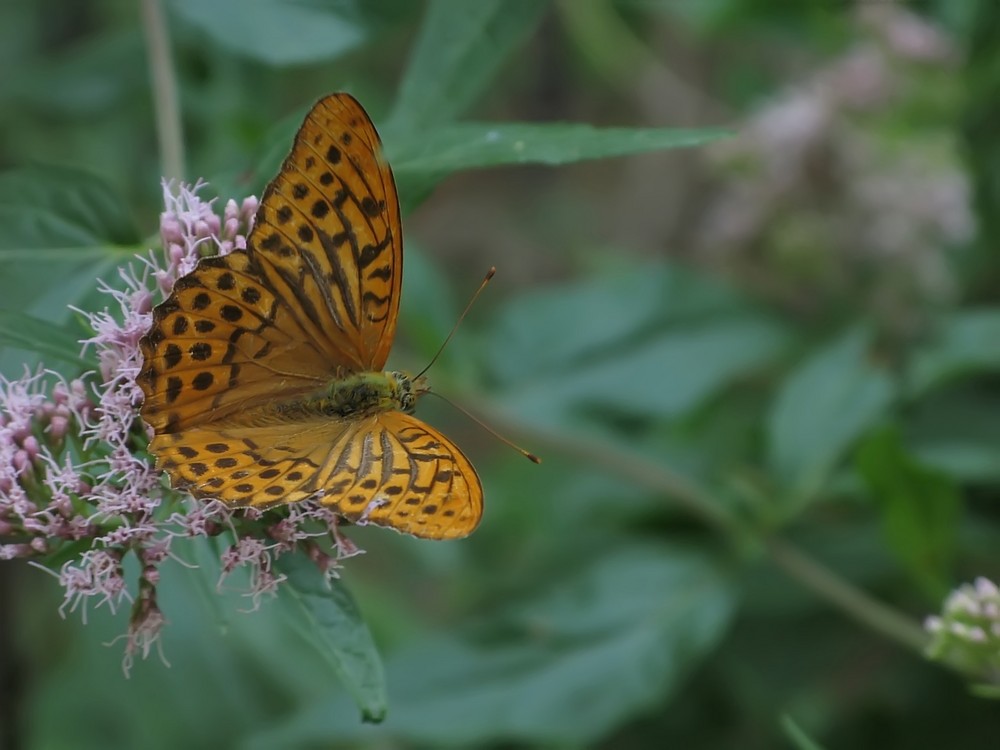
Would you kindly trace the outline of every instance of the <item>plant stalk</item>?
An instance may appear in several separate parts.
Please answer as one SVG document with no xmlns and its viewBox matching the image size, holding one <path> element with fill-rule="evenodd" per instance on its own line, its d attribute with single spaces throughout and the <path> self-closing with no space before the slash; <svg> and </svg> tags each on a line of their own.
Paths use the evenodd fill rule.
<svg viewBox="0 0 1000 750">
<path fill-rule="evenodd" d="M 559 434 L 526 426 L 513 420 L 498 407 L 477 401 L 476 411 L 487 414 L 489 421 L 505 430 L 521 434 L 529 441 L 547 444 L 553 450 L 578 460 L 584 465 L 597 467 L 648 488 L 675 502 L 695 517 L 718 529 L 738 544 L 745 542 L 750 535 L 763 546 L 770 559 L 788 575 L 857 621 L 897 642 L 922 654 L 930 639 L 920 626 L 910 618 L 865 593 L 788 542 L 777 538 L 765 538 L 725 510 L 723 505 L 706 490 L 684 477 L 650 459 L 590 436 Z"/>
<path fill-rule="evenodd" d="M 171 51 L 166 18 L 159 0 L 141 0 L 143 30 L 146 38 L 151 80 L 157 134 L 162 173 L 167 180 L 184 179 L 185 160 L 178 91 Z"/>
</svg>

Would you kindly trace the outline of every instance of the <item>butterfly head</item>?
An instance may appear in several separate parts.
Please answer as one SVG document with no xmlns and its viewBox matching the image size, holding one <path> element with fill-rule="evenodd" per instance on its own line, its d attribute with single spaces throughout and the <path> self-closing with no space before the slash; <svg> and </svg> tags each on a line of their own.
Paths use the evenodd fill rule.
<svg viewBox="0 0 1000 750">
<path fill-rule="evenodd" d="M 430 391 L 429 383 L 423 375 L 415 376 L 403 371 L 392 371 L 387 374 L 393 390 L 393 398 L 398 404 L 400 410 L 406 413 L 412 413 L 419 397 Z"/>
</svg>

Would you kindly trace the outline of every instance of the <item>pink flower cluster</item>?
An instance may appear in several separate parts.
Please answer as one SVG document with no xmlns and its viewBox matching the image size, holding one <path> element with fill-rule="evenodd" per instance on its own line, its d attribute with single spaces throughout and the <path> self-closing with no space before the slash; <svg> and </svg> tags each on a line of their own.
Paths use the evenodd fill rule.
<svg viewBox="0 0 1000 750">
<path fill-rule="evenodd" d="M 66 592 L 61 612 L 79 610 L 85 621 L 88 607 L 105 605 L 114 612 L 126 601 L 131 607 L 123 664 L 127 672 L 136 653 L 145 658 L 158 640 L 166 619 L 156 603 L 160 567 L 167 559 L 179 559 L 171 550 L 174 539 L 228 535 L 233 541 L 221 557 L 219 587 L 237 569 L 249 570 L 250 588 L 246 593 L 255 610 L 264 595 L 273 595 L 284 579 L 272 568 L 276 556 L 302 550 L 329 576 L 336 576 L 338 561 L 359 551 L 338 533 L 335 515 L 319 504 L 306 503 L 274 512 L 231 511 L 218 502 L 200 502 L 172 489 L 156 474 L 145 450 L 150 434 L 138 414 L 143 395 L 135 379 L 142 365 L 139 341 L 149 328 L 156 299 L 166 297 L 176 279 L 192 270 L 200 257 L 244 249 L 257 207 L 256 198 L 227 202 L 221 217 L 214 211 L 212 201 L 201 200 L 202 182 L 192 186 L 165 184 L 161 231 L 164 261 L 153 252 L 141 260 L 139 273 L 131 266 L 120 269 L 118 283 L 99 286 L 113 300 L 112 308 L 97 312 L 83 312 L 95 334 L 84 345 L 96 355 L 97 369 L 68 382 L 56 373 L 40 370 L 15 380 L 0 379 L 0 561 L 23 557 L 55 575 Z M 133 591 L 125 578 L 123 562 L 130 553 L 139 563 L 140 574 Z M 57 568 L 51 560 L 66 559 Z"/>
</svg>

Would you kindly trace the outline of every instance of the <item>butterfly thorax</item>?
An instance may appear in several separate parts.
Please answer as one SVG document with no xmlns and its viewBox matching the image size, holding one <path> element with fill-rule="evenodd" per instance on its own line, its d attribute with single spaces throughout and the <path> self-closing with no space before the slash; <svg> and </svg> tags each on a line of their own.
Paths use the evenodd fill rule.
<svg viewBox="0 0 1000 750">
<path fill-rule="evenodd" d="M 356 419 L 388 411 L 397 410 L 409 413 L 413 411 L 418 397 L 429 390 L 424 377 L 415 378 L 404 372 L 395 371 L 356 373 L 332 380 L 322 391 L 287 401 L 272 403 L 271 408 L 284 418 L 297 419 L 319 416 L 341 419 Z"/>
</svg>

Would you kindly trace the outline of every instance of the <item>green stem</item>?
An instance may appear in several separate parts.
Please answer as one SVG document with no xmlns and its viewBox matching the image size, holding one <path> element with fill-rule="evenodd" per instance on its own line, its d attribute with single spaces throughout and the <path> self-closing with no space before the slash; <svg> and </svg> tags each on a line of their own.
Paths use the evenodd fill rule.
<svg viewBox="0 0 1000 750">
<path fill-rule="evenodd" d="M 543 443 L 565 455 L 569 455 L 587 465 L 602 467 L 610 472 L 624 476 L 634 483 L 652 489 L 669 497 L 694 517 L 737 538 L 745 536 L 737 519 L 708 493 L 679 474 L 633 452 L 622 449 L 610 442 L 588 435 L 558 433 L 526 426 L 509 418 L 502 409 L 478 399 L 468 399 L 476 404 L 474 411 L 487 417 L 489 423 L 498 427 L 500 431 L 512 431 L 523 435 L 533 442 Z"/>
<path fill-rule="evenodd" d="M 563 0 L 557 6 L 569 37 L 575 42 L 577 48 L 599 73 L 614 85 L 626 91 L 633 85 L 637 70 L 648 64 L 659 65 L 651 53 L 631 32 L 613 7 L 600 0 L 585 3 Z"/>
<path fill-rule="evenodd" d="M 765 546 L 772 561 L 791 577 L 837 606 L 851 617 L 874 630 L 923 654 L 930 641 L 930 636 L 911 619 L 865 593 L 806 555 L 794 546 L 780 539 L 773 538 L 765 541 Z"/>
<path fill-rule="evenodd" d="M 166 19 L 159 0 L 141 0 L 144 33 L 146 37 L 154 104 L 155 118 L 163 176 L 169 179 L 183 179 L 185 170 L 184 165 L 185 160 L 177 83 L 175 78 Z"/>
<path fill-rule="evenodd" d="M 774 538 L 765 538 L 724 509 L 718 499 L 696 484 L 654 461 L 620 448 L 608 442 L 587 436 L 569 435 L 528 427 L 513 420 L 497 407 L 479 402 L 475 410 L 487 415 L 490 422 L 504 429 L 521 434 L 534 443 L 543 443 L 562 454 L 570 456 L 585 465 L 597 467 L 652 490 L 672 500 L 696 517 L 721 531 L 738 544 L 751 535 L 763 546 L 771 560 L 788 575 L 856 620 L 893 640 L 922 653 L 929 642 L 929 636 L 910 618 L 868 595 L 788 542 Z"/>
<path fill-rule="evenodd" d="M 674 101 L 673 110 L 676 114 L 679 104 L 684 111 L 724 114 L 724 110 L 719 103 L 685 81 L 663 62 L 661 56 L 636 35 L 622 17 L 613 3 L 606 0 L 590 0 L 583 2 L 576 0 L 559 0 L 557 7 L 567 34 L 583 57 L 593 66 L 594 70 L 625 96 L 640 96 L 644 89 L 670 94 L 683 102 Z M 639 77 L 646 81 L 645 85 L 636 85 Z"/>
</svg>

